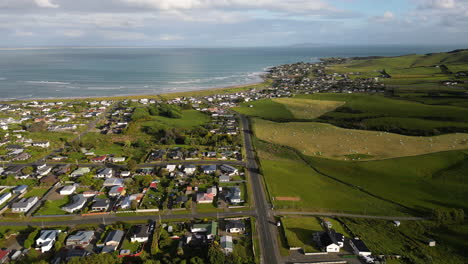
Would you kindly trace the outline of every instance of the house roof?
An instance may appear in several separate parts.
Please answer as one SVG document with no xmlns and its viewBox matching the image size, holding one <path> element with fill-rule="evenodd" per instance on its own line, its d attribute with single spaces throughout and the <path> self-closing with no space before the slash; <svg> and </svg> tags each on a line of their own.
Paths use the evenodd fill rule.
<svg viewBox="0 0 468 264">
<path fill-rule="evenodd" d="M 9 255 L 10 251 L 4 250 L 0 250 L 0 259 L 2 259 Z"/>
<path fill-rule="evenodd" d="M 113 241 L 120 242 L 122 240 L 124 233 L 123 231 L 119 230 L 114 230 L 110 232 L 106 238 L 105 243 L 111 242 Z"/>
<path fill-rule="evenodd" d="M 67 241 L 87 242 L 91 241 L 94 235 L 94 231 L 78 231 L 76 234 L 72 235 L 70 235 L 67 239 Z"/>
<path fill-rule="evenodd" d="M 370 252 L 369 248 L 366 245 L 362 240 L 358 239 L 351 239 L 352 242 L 359 252 Z"/>
<path fill-rule="evenodd" d="M 133 233 L 135 237 L 144 238 L 149 236 L 149 225 L 137 225 Z"/>
</svg>

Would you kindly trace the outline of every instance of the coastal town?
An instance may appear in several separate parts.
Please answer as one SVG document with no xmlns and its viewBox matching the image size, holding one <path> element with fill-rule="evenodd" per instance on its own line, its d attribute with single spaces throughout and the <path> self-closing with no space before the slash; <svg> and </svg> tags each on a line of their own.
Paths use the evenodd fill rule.
<svg viewBox="0 0 468 264">
<path fill-rule="evenodd" d="M 20 102 L 7 102 L 0 104 L 0 212 L 2 221 L 0 263 L 35 263 L 40 260 L 50 263 L 75 263 L 73 259 L 103 254 L 116 263 L 190 263 L 239 263 L 385 263 L 385 255 L 376 256 L 358 236 L 352 236 L 344 223 L 323 215 L 315 220 L 313 234 L 301 245 L 295 245 L 289 240 L 291 256 L 279 257 L 279 234 L 285 233 L 287 220 L 276 214 L 266 197 L 252 145 L 249 121 L 231 109 L 242 104 L 253 107 L 250 103 L 263 99 L 289 97 L 300 94 L 329 93 L 344 93 L 384 94 L 387 86 L 379 80 L 389 77 L 383 72 L 376 72 L 376 76 L 366 77 L 357 72 L 350 74 L 330 72 L 328 65 L 340 63 L 341 59 L 336 58 L 314 63 L 288 64 L 270 68 L 264 77 L 269 83 L 268 87 L 216 93 L 210 95 L 167 98 L 163 96 L 141 97 L 137 99 L 111 99 L 39 100 Z M 28 229 L 18 230 L 7 224 L 22 221 Z M 398 227 L 401 222 L 389 219 L 388 225 Z M 152 262 L 148 256 L 158 256 L 158 262 Z M 429 247 L 435 246 L 435 240 L 427 241 Z M 399 259 L 401 255 L 389 255 L 393 259 Z"/>
</svg>

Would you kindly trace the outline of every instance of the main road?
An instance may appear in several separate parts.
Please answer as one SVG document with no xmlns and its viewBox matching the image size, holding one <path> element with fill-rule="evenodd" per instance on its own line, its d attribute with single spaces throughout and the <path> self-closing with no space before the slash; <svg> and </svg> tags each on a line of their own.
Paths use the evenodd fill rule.
<svg viewBox="0 0 468 264">
<path fill-rule="evenodd" d="M 262 177 L 259 173 L 259 169 L 252 143 L 252 132 L 247 118 L 241 115 L 240 119 L 242 123 L 242 130 L 244 137 L 244 143 L 246 158 L 246 169 L 248 170 L 253 193 L 253 200 L 257 217 L 257 230 L 260 237 L 261 263 L 268 264 L 277 264 L 282 263 L 279 253 L 276 222 L 272 211 L 268 202 L 264 187 Z"/>
</svg>

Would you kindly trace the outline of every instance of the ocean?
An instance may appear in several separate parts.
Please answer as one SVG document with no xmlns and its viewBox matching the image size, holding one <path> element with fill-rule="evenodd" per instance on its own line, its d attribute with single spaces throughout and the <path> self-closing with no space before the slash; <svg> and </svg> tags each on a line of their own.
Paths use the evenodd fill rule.
<svg viewBox="0 0 468 264">
<path fill-rule="evenodd" d="M 253 83 L 261 81 L 261 75 L 269 67 L 282 64 L 298 62 L 314 62 L 323 57 L 382 56 L 391 56 L 448 51 L 461 47 L 438 46 L 321 46 L 306 48 L 63 48 L 0 50 L 0 100 L 22 99 L 86 97 L 155 94 L 232 86 Z"/>
</svg>

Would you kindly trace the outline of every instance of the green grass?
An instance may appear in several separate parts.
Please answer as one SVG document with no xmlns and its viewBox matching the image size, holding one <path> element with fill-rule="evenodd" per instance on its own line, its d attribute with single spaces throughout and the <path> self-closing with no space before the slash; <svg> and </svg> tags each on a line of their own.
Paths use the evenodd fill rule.
<svg viewBox="0 0 468 264">
<path fill-rule="evenodd" d="M 63 199 L 55 200 L 47 200 L 40 208 L 35 214 L 36 215 L 60 215 L 65 214 L 67 213 L 60 208 L 68 204 L 70 200 L 68 196 L 64 196 L 64 198 Z"/>
<path fill-rule="evenodd" d="M 466 212 L 468 208 L 466 201 L 468 194 L 468 180 L 466 172 L 468 168 L 468 153 L 464 151 L 450 151 L 419 156 L 398 158 L 378 161 L 352 162 L 331 160 L 309 156 L 310 163 L 321 172 L 360 187 L 374 194 L 409 207 L 416 211 L 427 214 L 434 208 L 442 207 L 457 208 L 463 208 Z"/>
<path fill-rule="evenodd" d="M 141 243 L 136 242 L 134 243 L 130 243 L 132 242 L 128 239 L 124 239 L 123 243 L 122 244 L 121 249 L 126 249 L 131 251 L 131 253 L 135 253 L 140 247 Z"/>
<path fill-rule="evenodd" d="M 349 187 L 317 173 L 294 152 L 285 148 L 262 142 L 256 141 L 255 145 L 260 159 L 263 176 L 264 175 L 269 195 L 273 198 L 273 202 L 277 210 L 281 210 L 335 212 L 340 212 L 364 214 L 387 215 L 402 215 L 406 213 L 403 209 L 395 205 L 370 196 L 354 188 Z M 279 201 L 276 197 L 295 197 L 300 198 L 300 201 Z"/>
<path fill-rule="evenodd" d="M 27 192 L 24 196 L 24 198 L 27 198 L 36 196 L 40 199 L 49 189 L 50 188 L 32 188 L 31 190 Z"/>
<path fill-rule="evenodd" d="M 313 239 L 313 234 L 320 231 L 324 231 L 320 223 L 320 220 L 315 217 L 283 217 L 281 220 L 284 229 L 287 242 L 290 247 L 298 247 L 302 248 L 306 252 L 319 252 L 320 250 L 314 246 Z"/>
<path fill-rule="evenodd" d="M 270 99 L 263 99 L 265 100 L 260 100 L 253 102 L 244 103 L 239 107 L 233 108 L 233 110 L 245 115 L 258 117 L 270 120 L 289 120 L 294 119 L 293 113 L 287 109 L 285 105 Z M 251 105 L 254 107 L 249 107 Z"/>
<path fill-rule="evenodd" d="M 206 124 L 210 119 L 209 115 L 204 114 L 199 111 L 195 110 L 182 110 L 182 118 L 179 119 L 175 118 L 170 118 L 159 116 L 152 117 L 153 121 L 147 121 L 142 123 L 142 127 L 150 126 L 154 126 L 164 128 L 184 128 L 188 129 L 196 126 L 200 126 Z"/>
<path fill-rule="evenodd" d="M 378 255 L 382 254 L 389 255 L 402 255 L 401 263 L 423 264 L 430 263 L 439 264 L 466 263 L 467 259 L 466 246 L 466 237 L 468 229 L 467 225 L 459 226 L 450 226 L 447 228 L 442 228 L 436 227 L 433 223 L 426 221 L 402 221 L 400 227 L 394 227 L 390 221 L 378 220 L 350 219 L 343 218 L 342 221 L 358 236 L 364 241 L 374 255 Z M 436 239 L 437 247 L 428 247 L 425 242 L 429 239 Z"/>
</svg>

